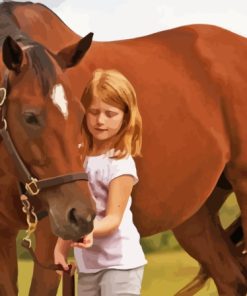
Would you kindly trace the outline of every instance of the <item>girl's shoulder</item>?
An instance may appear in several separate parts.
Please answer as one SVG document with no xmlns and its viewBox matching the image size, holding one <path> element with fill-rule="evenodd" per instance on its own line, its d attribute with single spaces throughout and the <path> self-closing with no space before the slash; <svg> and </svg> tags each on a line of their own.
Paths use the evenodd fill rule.
<svg viewBox="0 0 247 296">
<path fill-rule="evenodd" d="M 135 162 L 133 158 L 130 154 L 127 154 L 122 157 L 119 157 L 121 153 L 121 151 L 113 149 L 110 149 L 105 155 L 107 158 L 110 164 L 115 165 L 120 165 L 131 164 L 135 164 Z"/>
<path fill-rule="evenodd" d="M 108 167 L 110 180 L 122 175 L 130 175 L 134 177 L 134 178 L 136 184 L 138 180 L 135 162 L 132 156 L 131 155 L 127 155 L 121 158 L 108 158 L 109 160 Z"/>
<path fill-rule="evenodd" d="M 102 167 L 106 166 L 108 161 L 108 157 L 104 154 L 99 154 L 101 155 L 92 155 L 86 156 L 83 164 L 83 168 L 86 169 L 88 167 L 94 166 L 98 167 Z"/>
<path fill-rule="evenodd" d="M 119 152 L 114 150 L 115 149 L 112 149 L 103 154 L 97 155 L 90 155 L 86 157 L 83 166 L 85 168 L 89 165 L 97 166 L 102 168 L 107 166 L 109 170 L 119 169 L 124 168 L 135 168 L 135 162 L 132 156 L 128 154 L 126 156 L 119 158 L 113 156 L 118 156 Z"/>
<path fill-rule="evenodd" d="M 132 175 L 135 181 L 134 184 L 138 183 L 138 178 L 137 174 L 136 167 L 133 157 L 131 155 L 127 155 L 121 158 L 114 158 L 114 151 L 110 151 L 104 154 L 91 156 L 86 157 L 84 164 L 84 168 L 86 172 L 90 174 L 90 176 L 97 176 L 97 178 L 101 178 L 107 184 L 109 184 L 111 180 L 122 175 Z"/>
</svg>

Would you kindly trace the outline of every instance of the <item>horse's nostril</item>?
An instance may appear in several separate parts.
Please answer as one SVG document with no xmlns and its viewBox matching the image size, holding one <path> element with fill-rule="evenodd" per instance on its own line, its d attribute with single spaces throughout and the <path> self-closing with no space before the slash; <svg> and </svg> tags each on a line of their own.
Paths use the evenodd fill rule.
<svg viewBox="0 0 247 296">
<path fill-rule="evenodd" d="M 77 209 L 73 208 L 69 211 L 68 217 L 70 222 L 77 225 L 78 223 L 77 218 L 76 220 L 76 215 L 75 214 L 76 210 Z"/>
<path fill-rule="evenodd" d="M 69 222 L 73 224 L 78 226 L 85 223 L 91 223 L 93 221 L 94 217 L 95 216 L 91 214 L 91 213 L 84 217 L 77 214 L 79 213 L 77 212 L 76 208 L 72 208 L 68 213 L 68 218 Z"/>
</svg>

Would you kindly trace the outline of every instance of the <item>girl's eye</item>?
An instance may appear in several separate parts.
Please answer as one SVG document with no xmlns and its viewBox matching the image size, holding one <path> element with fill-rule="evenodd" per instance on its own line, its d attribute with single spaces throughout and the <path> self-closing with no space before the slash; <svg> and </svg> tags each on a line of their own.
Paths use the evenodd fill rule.
<svg viewBox="0 0 247 296">
<path fill-rule="evenodd" d="M 107 111 L 105 112 L 107 117 L 115 117 L 113 116 L 117 115 L 117 113 L 113 111 Z"/>
<path fill-rule="evenodd" d="M 99 114 L 99 110 L 95 109 L 89 109 L 88 112 L 89 113 L 93 115 L 98 115 Z"/>
<path fill-rule="evenodd" d="M 25 114 L 24 112 L 24 119 L 25 121 L 28 125 L 39 126 L 39 122 L 38 118 L 34 113 L 30 112 L 26 112 Z"/>
</svg>

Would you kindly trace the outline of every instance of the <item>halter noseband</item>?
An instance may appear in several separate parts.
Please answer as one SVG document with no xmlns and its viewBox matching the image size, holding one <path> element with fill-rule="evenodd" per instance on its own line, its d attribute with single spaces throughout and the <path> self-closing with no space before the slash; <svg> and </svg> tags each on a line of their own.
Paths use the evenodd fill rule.
<svg viewBox="0 0 247 296">
<path fill-rule="evenodd" d="M 0 90 L 2 93 L 0 104 L 0 134 L 3 140 L 3 145 L 4 143 L 6 149 L 10 155 L 15 164 L 21 183 L 24 184 L 27 193 L 32 196 L 36 195 L 43 189 L 63 184 L 80 180 L 88 181 L 88 177 L 86 173 L 81 172 L 77 172 L 45 179 L 39 180 L 31 175 L 31 174 L 25 165 L 16 149 L 14 144 L 8 131 L 6 116 L 7 109 L 6 102 L 7 98 L 8 82 L 8 72 L 6 72 L 3 79 L 3 86 Z"/>
</svg>

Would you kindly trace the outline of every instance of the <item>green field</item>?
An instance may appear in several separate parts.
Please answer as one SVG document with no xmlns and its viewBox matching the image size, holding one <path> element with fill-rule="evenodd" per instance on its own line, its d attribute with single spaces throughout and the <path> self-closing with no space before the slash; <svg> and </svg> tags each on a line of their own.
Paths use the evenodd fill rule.
<svg viewBox="0 0 247 296">
<path fill-rule="evenodd" d="M 182 251 L 173 251 L 171 252 L 167 252 L 161 253 L 157 252 L 147 255 L 148 263 L 146 266 L 143 283 L 142 296 L 172 296 L 198 273 L 198 263 Z M 27 296 L 30 283 L 32 271 L 32 262 L 29 260 L 19 260 L 19 296 Z M 216 289 L 212 280 L 209 280 L 201 291 L 196 294 L 198 296 L 217 296 Z M 61 288 L 56 295 L 61 296 Z"/>
</svg>

